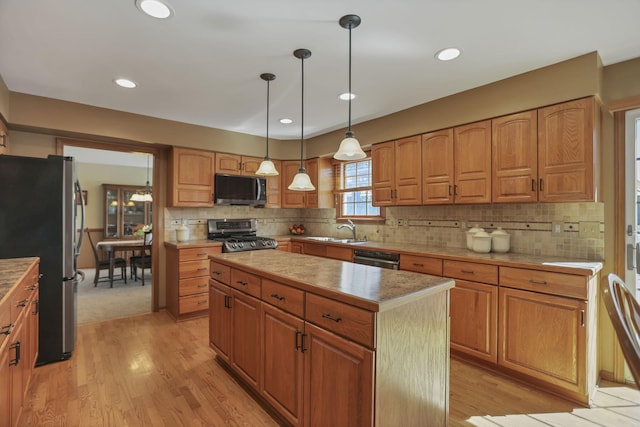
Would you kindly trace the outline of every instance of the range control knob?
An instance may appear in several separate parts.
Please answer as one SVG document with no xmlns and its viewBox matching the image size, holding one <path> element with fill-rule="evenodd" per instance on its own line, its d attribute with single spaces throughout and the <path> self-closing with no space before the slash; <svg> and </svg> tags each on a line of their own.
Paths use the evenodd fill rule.
<svg viewBox="0 0 640 427">
<path fill-rule="evenodd" d="M 257 242 L 253 241 L 251 243 L 250 241 L 250 246 L 252 247 L 256 247 L 256 243 Z"/>
</svg>

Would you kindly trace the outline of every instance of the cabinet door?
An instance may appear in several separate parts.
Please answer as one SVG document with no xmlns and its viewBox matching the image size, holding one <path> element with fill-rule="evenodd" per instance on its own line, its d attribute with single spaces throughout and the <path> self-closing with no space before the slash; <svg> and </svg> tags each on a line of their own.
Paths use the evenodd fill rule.
<svg viewBox="0 0 640 427">
<path fill-rule="evenodd" d="M 16 327 L 10 335 L 9 357 L 11 384 L 11 415 L 12 421 L 11 425 L 16 426 L 23 404 L 24 396 L 24 370 L 27 364 L 24 358 L 24 326 L 21 316 L 17 322 Z"/>
<path fill-rule="evenodd" d="M 545 202 L 582 201 L 594 201 L 594 158 L 595 130 L 594 126 L 595 114 L 595 102 L 592 97 L 538 109 L 539 200 Z"/>
<path fill-rule="evenodd" d="M 504 367 L 539 379 L 577 393 L 586 393 L 586 303 L 578 300 L 501 287 L 499 291 L 499 320 L 500 326 L 498 363 Z"/>
<path fill-rule="evenodd" d="M 231 354 L 231 296 L 229 287 L 213 280 L 210 280 L 209 301 L 210 310 L 209 321 L 209 334 L 210 346 L 216 351 L 217 355 L 230 364 Z"/>
<path fill-rule="evenodd" d="M 399 205 L 420 205 L 422 202 L 422 148 L 420 136 L 413 136 L 395 141 L 395 180 L 396 196 L 394 204 Z"/>
<path fill-rule="evenodd" d="M 235 370 L 240 375 L 255 388 L 258 388 L 258 381 L 260 354 L 260 300 L 240 292 L 231 289 L 231 295 L 233 296 L 231 314 L 232 312 L 232 352 L 231 363 Z"/>
<path fill-rule="evenodd" d="M 242 159 L 240 155 L 231 154 L 225 153 L 215 153 L 215 162 L 216 160 L 215 171 L 218 173 L 230 174 L 235 175 L 240 175 L 241 171 Z"/>
<path fill-rule="evenodd" d="M 498 286 L 462 280 L 456 280 L 455 287 L 450 290 L 450 308 L 451 326 L 450 331 L 451 349 L 459 351 L 492 363 L 497 363 L 497 338 Z"/>
<path fill-rule="evenodd" d="M 319 170 L 318 165 L 318 159 L 310 159 L 305 162 L 305 167 L 310 178 L 312 184 L 317 190 L 306 192 L 305 207 L 310 208 L 318 208 L 319 206 L 318 195 L 319 197 L 319 185 L 318 174 Z"/>
<path fill-rule="evenodd" d="M 390 206 L 394 204 L 393 198 L 395 189 L 394 185 L 395 181 L 395 165 L 394 142 L 390 141 L 385 143 L 373 145 L 371 151 L 372 183 L 372 204 L 376 206 Z"/>
<path fill-rule="evenodd" d="M 242 175 L 255 176 L 258 169 L 263 159 L 256 157 L 242 156 L 242 162 L 241 166 L 242 170 Z"/>
<path fill-rule="evenodd" d="M 262 303 L 261 315 L 263 327 L 262 332 L 262 387 L 261 392 L 267 401 L 271 404 L 294 426 L 302 425 L 304 355 L 301 350 L 302 336 L 304 332 L 304 324 L 303 320 L 282 311 L 266 303 Z"/>
<path fill-rule="evenodd" d="M 371 426 L 373 422 L 373 395 L 374 356 L 372 351 L 361 346 L 310 324 L 306 322 L 305 326 L 307 335 L 304 343 L 307 356 L 305 363 L 305 426 L 315 427 L 334 426 Z"/>
<path fill-rule="evenodd" d="M 282 203 L 282 192 L 281 175 L 271 176 L 266 177 L 267 183 L 267 202 L 265 206 L 267 208 L 280 208 Z M 282 175 L 282 162 L 278 160 L 272 160 L 277 171 Z"/>
<path fill-rule="evenodd" d="M 282 161 L 282 168 L 281 175 L 282 179 L 281 183 L 282 187 L 282 208 L 305 208 L 305 192 L 301 191 L 293 191 L 288 189 L 288 187 L 297 173 L 300 166 L 300 161 Z"/>
<path fill-rule="evenodd" d="M 10 360 L 13 356 L 14 351 L 9 348 L 9 339 L 5 339 L 0 345 L 0 426 L 11 426 L 11 368 L 9 364 Z"/>
<path fill-rule="evenodd" d="M 31 302 L 31 309 L 29 313 L 29 317 L 30 341 L 30 357 L 28 361 L 30 371 L 32 375 L 37 359 L 39 350 L 39 344 L 38 340 L 39 332 L 39 294 L 36 290 Z"/>
<path fill-rule="evenodd" d="M 492 120 L 493 193 L 492 202 L 504 203 L 537 202 L 537 186 L 538 182 L 537 167 L 537 111 L 529 111 L 498 118 Z"/>
<path fill-rule="evenodd" d="M 213 207 L 213 182 L 215 167 L 215 155 L 213 152 L 173 147 L 169 164 L 169 171 L 168 182 L 169 186 L 168 203 L 169 207 Z"/>
<path fill-rule="evenodd" d="M 455 189 L 455 203 L 491 203 L 491 121 L 488 120 L 454 128 Z"/>
<path fill-rule="evenodd" d="M 454 145 L 453 128 L 441 131 L 425 134 L 422 137 L 422 186 L 423 194 L 422 196 L 424 204 L 452 204 L 454 201 L 453 191 L 454 181 Z"/>
</svg>

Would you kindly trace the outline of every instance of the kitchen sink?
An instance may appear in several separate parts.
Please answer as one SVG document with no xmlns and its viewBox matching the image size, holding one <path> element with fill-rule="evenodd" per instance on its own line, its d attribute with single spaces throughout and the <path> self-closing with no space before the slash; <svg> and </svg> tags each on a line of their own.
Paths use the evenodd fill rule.
<svg viewBox="0 0 640 427">
<path fill-rule="evenodd" d="M 354 244 L 358 244 L 367 242 L 367 240 L 357 239 L 340 238 L 328 237 L 307 237 L 307 239 L 325 242 L 335 243 Z"/>
</svg>

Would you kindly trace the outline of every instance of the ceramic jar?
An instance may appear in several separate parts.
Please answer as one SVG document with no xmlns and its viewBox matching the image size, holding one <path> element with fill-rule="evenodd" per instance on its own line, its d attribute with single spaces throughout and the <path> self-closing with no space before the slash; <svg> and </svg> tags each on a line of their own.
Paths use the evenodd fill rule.
<svg viewBox="0 0 640 427">
<path fill-rule="evenodd" d="M 491 233 L 492 245 L 492 251 L 498 253 L 507 253 L 510 249 L 510 235 L 506 232 L 500 227 L 496 227 L 498 228 Z"/>
<path fill-rule="evenodd" d="M 189 240 L 189 229 L 186 225 L 185 221 L 183 221 L 181 225 L 176 228 L 176 240 L 179 242 L 185 242 Z"/>
<path fill-rule="evenodd" d="M 473 234 L 472 239 L 472 251 L 480 253 L 489 253 L 491 250 L 492 242 L 492 238 L 489 234 L 484 231 L 480 231 Z"/>
<path fill-rule="evenodd" d="M 467 249 L 472 250 L 473 250 L 473 242 L 472 237 L 475 233 L 480 232 L 484 232 L 484 228 L 480 228 L 478 224 L 475 224 L 474 227 L 470 228 L 466 233 L 467 243 Z"/>
</svg>

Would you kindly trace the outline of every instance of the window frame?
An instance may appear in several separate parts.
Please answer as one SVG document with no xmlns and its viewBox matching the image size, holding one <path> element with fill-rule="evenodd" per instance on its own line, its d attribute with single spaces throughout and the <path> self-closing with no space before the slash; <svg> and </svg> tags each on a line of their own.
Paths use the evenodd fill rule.
<svg viewBox="0 0 640 427">
<path fill-rule="evenodd" d="M 343 205 L 342 198 L 344 194 L 359 191 L 373 191 L 372 185 L 347 189 L 343 188 L 345 177 L 344 177 L 346 165 L 365 161 L 369 162 L 370 177 L 372 182 L 372 161 L 370 151 L 365 151 L 367 157 L 363 159 L 351 161 L 341 161 L 333 160 L 332 163 L 335 178 L 334 203 L 336 211 L 336 222 L 341 223 L 351 219 L 354 223 L 380 224 L 384 224 L 386 219 L 385 207 L 379 207 L 379 214 L 374 216 L 350 215 L 345 215 L 342 210 Z"/>
</svg>

